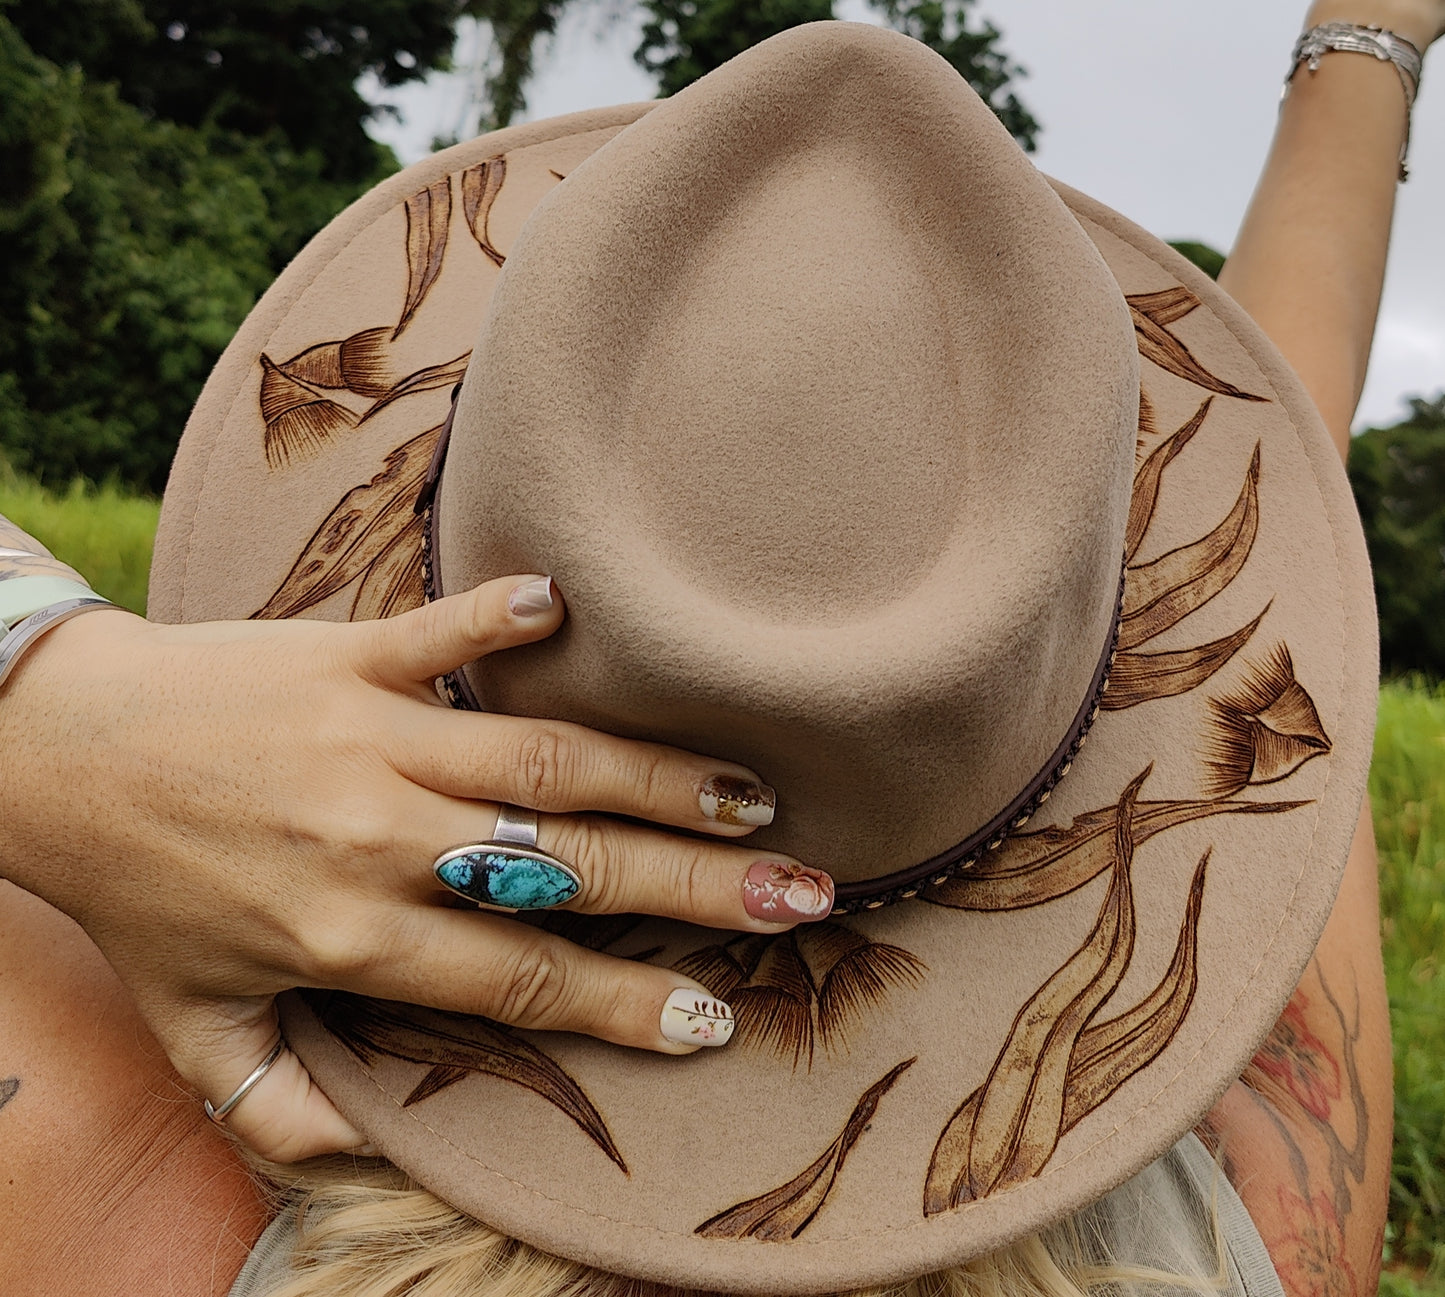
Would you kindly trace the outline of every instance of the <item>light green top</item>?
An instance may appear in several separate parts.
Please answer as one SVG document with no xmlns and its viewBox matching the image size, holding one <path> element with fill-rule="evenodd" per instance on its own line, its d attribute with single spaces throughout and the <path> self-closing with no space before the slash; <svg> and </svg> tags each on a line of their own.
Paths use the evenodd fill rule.
<svg viewBox="0 0 1445 1297">
<path fill-rule="evenodd" d="M 62 577 L 38 575 L 13 577 L 0 581 L 0 622 L 6 632 L 26 618 L 43 609 L 64 601 L 77 598 L 100 598 L 92 589 L 78 582 Z"/>
</svg>

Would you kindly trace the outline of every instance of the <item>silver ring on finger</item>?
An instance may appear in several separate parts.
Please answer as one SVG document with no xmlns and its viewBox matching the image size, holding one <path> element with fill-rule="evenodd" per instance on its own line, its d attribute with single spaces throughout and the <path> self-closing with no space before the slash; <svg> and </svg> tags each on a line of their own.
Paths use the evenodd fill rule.
<svg viewBox="0 0 1445 1297">
<path fill-rule="evenodd" d="M 434 862 L 433 871 L 440 884 L 482 908 L 510 913 L 551 908 L 569 901 L 581 891 L 582 879 L 573 866 L 538 848 L 538 815 L 534 810 L 510 805 L 501 805 L 492 840 L 459 846 L 442 853 Z"/>
<path fill-rule="evenodd" d="M 230 1113 L 264 1077 L 279 1058 L 284 1048 L 284 1038 L 278 1038 L 277 1042 L 261 1062 L 219 1106 L 213 1106 L 208 1099 L 204 1101 L 204 1110 L 207 1117 L 218 1126 L 224 1126 Z"/>
</svg>

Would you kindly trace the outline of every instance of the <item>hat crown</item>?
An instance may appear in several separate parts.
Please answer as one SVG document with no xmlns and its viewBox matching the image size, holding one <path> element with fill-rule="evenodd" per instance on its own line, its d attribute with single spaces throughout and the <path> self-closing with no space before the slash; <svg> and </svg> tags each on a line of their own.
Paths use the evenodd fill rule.
<svg viewBox="0 0 1445 1297">
<path fill-rule="evenodd" d="M 1046 765 L 1085 700 L 1115 613 L 1137 417 L 1137 353 L 1126 303 L 1090 240 L 988 110 L 940 58 L 891 32 L 840 25 L 812 36 L 809 59 L 794 61 L 782 39 L 661 105 L 582 165 L 535 211 L 508 258 L 459 401 L 440 500 L 439 575 L 447 591 L 508 571 L 550 571 L 568 596 L 569 621 L 561 636 L 470 670 L 483 705 L 510 713 L 554 716 L 742 760 L 779 788 L 779 821 L 754 839 L 827 867 L 843 881 L 879 877 L 927 860 L 985 825 Z"/>
</svg>

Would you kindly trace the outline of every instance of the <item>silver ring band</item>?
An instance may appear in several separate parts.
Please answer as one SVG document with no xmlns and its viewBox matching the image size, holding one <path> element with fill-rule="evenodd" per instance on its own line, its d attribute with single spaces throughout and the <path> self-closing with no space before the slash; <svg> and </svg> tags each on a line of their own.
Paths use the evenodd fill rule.
<svg viewBox="0 0 1445 1297">
<path fill-rule="evenodd" d="M 496 826 L 491 841 L 513 843 L 530 848 L 536 848 L 538 841 L 539 817 L 535 810 L 503 803 L 499 808 Z"/>
<path fill-rule="evenodd" d="M 487 841 L 462 845 L 442 853 L 432 864 L 436 879 L 449 890 L 483 908 L 512 913 L 522 910 L 547 909 L 567 902 L 579 894 L 583 882 L 575 867 L 538 848 L 538 814 L 535 810 L 504 804 L 500 805 L 493 837 Z"/>
<path fill-rule="evenodd" d="M 203 1102 L 206 1116 L 217 1125 L 224 1125 L 229 1114 L 250 1091 L 264 1077 L 280 1056 L 284 1048 L 284 1038 L 279 1038 L 270 1052 L 221 1105 L 214 1107 L 208 1099 Z"/>
</svg>

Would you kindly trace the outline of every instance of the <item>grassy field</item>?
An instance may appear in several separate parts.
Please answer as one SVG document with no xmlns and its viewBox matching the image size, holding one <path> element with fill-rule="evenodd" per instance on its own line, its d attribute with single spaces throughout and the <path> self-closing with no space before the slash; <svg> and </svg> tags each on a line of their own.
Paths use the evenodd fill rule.
<svg viewBox="0 0 1445 1297">
<path fill-rule="evenodd" d="M 1371 785 L 1380 851 L 1385 958 L 1393 1024 L 1396 1077 L 1396 1125 L 1391 1212 L 1386 1245 L 1388 1269 L 1380 1291 L 1392 1297 L 1445 1297 L 1445 978 L 1440 967 L 1445 951 L 1445 688 L 1416 681 L 1387 684 L 1382 692 Z M 0 467 L 0 513 L 35 535 L 109 597 L 141 612 L 159 504 L 107 487 L 76 486 L 62 496 L 46 492 Z"/>
<path fill-rule="evenodd" d="M 76 568 L 96 591 L 136 612 L 144 613 L 146 584 L 159 508 L 157 500 L 132 495 L 112 485 L 96 487 L 78 481 L 64 494 L 54 494 L 17 475 L 0 460 L 0 514 L 43 542 L 55 555 Z"/>
<path fill-rule="evenodd" d="M 1381 1290 L 1397 1295 L 1420 1292 L 1445 1297 L 1445 1065 L 1445 980 L 1440 963 L 1445 953 L 1445 689 L 1417 682 L 1389 684 L 1382 693 L 1370 786 L 1380 851 L 1385 960 L 1393 1026 L 1396 1087 L 1391 1215 L 1387 1251 L 1392 1270 Z"/>
</svg>

